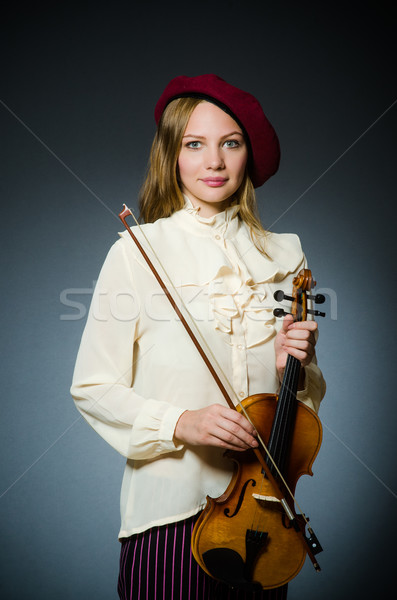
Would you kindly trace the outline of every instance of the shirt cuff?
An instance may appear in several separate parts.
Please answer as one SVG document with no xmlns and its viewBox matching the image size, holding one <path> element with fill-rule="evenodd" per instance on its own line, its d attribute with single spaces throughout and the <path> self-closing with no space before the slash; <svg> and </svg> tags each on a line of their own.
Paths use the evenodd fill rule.
<svg viewBox="0 0 397 600">
<path fill-rule="evenodd" d="M 174 443 L 174 433 L 177 421 L 186 408 L 174 406 L 166 402 L 149 399 L 147 399 L 139 414 L 135 420 L 132 429 L 128 457 L 134 459 L 144 459 L 153 458 L 164 453 L 180 450 L 184 445 Z"/>
<path fill-rule="evenodd" d="M 321 401 L 325 394 L 326 386 L 321 372 L 317 365 L 312 362 L 309 366 L 304 367 L 305 371 L 305 389 L 297 391 L 297 399 L 305 404 L 317 413 L 318 413 Z"/>
</svg>

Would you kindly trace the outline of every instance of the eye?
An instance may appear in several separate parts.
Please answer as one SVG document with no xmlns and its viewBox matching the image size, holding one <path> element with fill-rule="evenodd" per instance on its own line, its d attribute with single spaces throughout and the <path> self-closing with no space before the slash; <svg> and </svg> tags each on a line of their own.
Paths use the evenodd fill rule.
<svg viewBox="0 0 397 600">
<path fill-rule="evenodd" d="M 228 148 L 235 148 L 240 146 L 240 142 L 239 141 L 235 139 L 231 139 L 224 142 L 224 145 Z"/>
<path fill-rule="evenodd" d="M 201 142 L 199 141 L 190 141 L 192 142 L 188 142 L 186 145 L 187 148 L 196 149 L 200 148 L 201 146 Z"/>
</svg>

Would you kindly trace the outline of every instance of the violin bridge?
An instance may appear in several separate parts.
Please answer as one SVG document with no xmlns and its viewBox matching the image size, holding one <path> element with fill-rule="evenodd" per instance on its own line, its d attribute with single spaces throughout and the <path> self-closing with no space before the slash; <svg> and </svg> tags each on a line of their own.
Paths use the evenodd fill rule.
<svg viewBox="0 0 397 600">
<path fill-rule="evenodd" d="M 255 500 L 266 502 L 275 502 L 280 503 L 280 500 L 277 498 L 273 496 L 269 496 L 253 493 L 252 495 Z"/>
<path fill-rule="evenodd" d="M 264 506 L 269 509 L 272 510 L 282 511 L 283 509 L 281 503 L 279 499 L 273 496 L 270 496 L 253 493 L 252 496 L 257 501 Z"/>
</svg>

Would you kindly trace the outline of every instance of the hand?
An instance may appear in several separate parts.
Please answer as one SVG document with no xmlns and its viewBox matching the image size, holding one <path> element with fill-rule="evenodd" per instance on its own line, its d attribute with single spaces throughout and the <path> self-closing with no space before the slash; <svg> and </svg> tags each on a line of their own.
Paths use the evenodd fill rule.
<svg viewBox="0 0 397 600">
<path fill-rule="evenodd" d="M 314 321 L 303 321 L 293 322 L 292 315 L 287 315 L 283 321 L 282 329 L 278 333 L 275 339 L 276 367 L 278 372 L 279 380 L 282 381 L 288 353 L 299 360 L 302 366 L 308 365 L 312 360 L 315 354 L 315 347 L 316 343 L 315 332 L 319 325 Z"/>
<path fill-rule="evenodd" d="M 179 419 L 176 426 L 174 435 L 180 441 L 194 445 L 202 445 L 215 446 L 230 450 L 243 451 L 249 448 L 254 448 L 258 447 L 258 443 L 255 438 L 256 434 L 255 430 L 246 418 L 238 412 L 230 408 L 217 404 L 213 404 L 208 407 L 196 410 L 188 410 L 183 413 Z"/>
</svg>

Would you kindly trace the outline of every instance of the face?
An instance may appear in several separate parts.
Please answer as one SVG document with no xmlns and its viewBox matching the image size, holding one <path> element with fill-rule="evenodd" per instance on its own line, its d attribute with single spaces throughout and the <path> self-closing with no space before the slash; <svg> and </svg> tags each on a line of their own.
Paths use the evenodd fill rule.
<svg viewBox="0 0 397 600">
<path fill-rule="evenodd" d="M 244 177 L 248 156 L 248 151 L 241 128 L 230 116 L 214 104 L 207 102 L 201 102 L 194 110 L 190 118 L 182 140 L 182 145 L 178 161 L 179 177 L 181 189 L 188 197 L 194 206 L 200 208 L 200 216 L 209 217 L 224 210 L 229 206 L 233 195 L 239 187 Z"/>
</svg>

